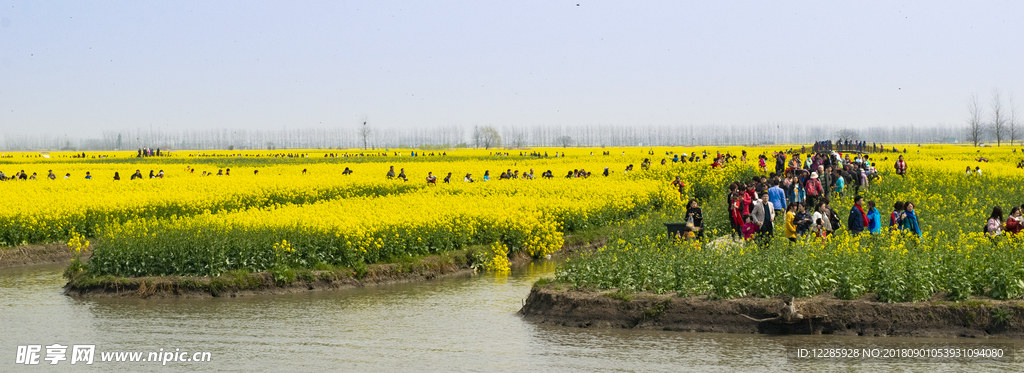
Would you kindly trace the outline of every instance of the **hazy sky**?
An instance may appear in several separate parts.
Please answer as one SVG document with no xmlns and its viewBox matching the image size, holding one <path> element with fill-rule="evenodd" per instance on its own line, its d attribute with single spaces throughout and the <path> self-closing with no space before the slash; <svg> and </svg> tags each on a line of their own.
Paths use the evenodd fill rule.
<svg viewBox="0 0 1024 373">
<path fill-rule="evenodd" d="M 1018 96 L 1018 107 L 1024 104 L 1024 1 L 895 3 L 888 1 L 731 2 L 455 1 L 272 1 L 0 1 L 0 133 L 98 135 L 102 130 L 242 128 L 267 129 L 354 126 L 364 118 L 379 126 L 499 125 L 753 125 L 769 123 L 851 126 L 963 124 L 968 96 L 977 93 L 987 108 L 993 88 Z"/>
</svg>

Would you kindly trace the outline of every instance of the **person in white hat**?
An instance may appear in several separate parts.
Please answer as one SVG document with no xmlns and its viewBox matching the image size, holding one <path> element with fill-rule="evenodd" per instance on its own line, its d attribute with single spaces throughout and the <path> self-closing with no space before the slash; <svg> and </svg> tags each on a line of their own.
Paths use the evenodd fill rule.
<svg viewBox="0 0 1024 373">
<path fill-rule="evenodd" d="M 823 195 L 823 188 L 820 181 L 818 178 L 819 176 L 817 172 L 812 172 L 810 178 L 807 182 L 806 188 L 806 192 L 808 203 L 808 205 L 813 206 L 817 204 L 817 203 Z"/>
</svg>

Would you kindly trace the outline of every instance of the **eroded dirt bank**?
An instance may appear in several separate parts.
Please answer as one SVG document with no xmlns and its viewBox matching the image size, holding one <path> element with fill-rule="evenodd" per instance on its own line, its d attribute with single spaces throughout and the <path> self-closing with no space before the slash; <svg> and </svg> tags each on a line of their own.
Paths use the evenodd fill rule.
<svg viewBox="0 0 1024 373">
<path fill-rule="evenodd" d="M 946 337 L 987 337 L 1024 338 L 1024 301 L 972 300 L 958 303 L 941 301 L 909 303 L 883 303 L 871 301 L 871 295 L 855 300 L 840 300 L 830 295 L 795 300 L 796 306 L 805 317 L 792 323 L 780 320 L 754 321 L 742 315 L 760 319 L 778 317 L 785 300 L 781 299 L 745 298 L 724 300 L 709 300 L 705 297 L 682 297 L 644 293 L 624 296 L 610 292 L 567 290 L 560 284 L 547 284 L 534 287 L 520 312 L 526 319 L 537 323 L 575 327 L 634 328 L 702 332 L 784 334 L 825 334 L 879 336 Z"/>
<path fill-rule="evenodd" d="M 50 244 L 32 245 L 28 245 L 13 247 L 4 247 L 0 248 L 0 268 L 16 267 L 30 265 L 58 263 L 63 263 L 70 262 L 74 255 L 65 243 L 52 243 Z M 81 257 L 85 259 L 89 257 L 89 252 L 84 252 Z"/>
</svg>

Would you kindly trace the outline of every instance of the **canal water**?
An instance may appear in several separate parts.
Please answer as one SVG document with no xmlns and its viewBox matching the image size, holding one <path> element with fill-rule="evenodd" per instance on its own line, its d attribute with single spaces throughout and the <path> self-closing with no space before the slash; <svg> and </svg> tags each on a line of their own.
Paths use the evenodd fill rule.
<svg viewBox="0 0 1024 373">
<path fill-rule="evenodd" d="M 585 329 L 534 325 L 516 314 L 535 279 L 553 274 L 554 263 L 538 262 L 505 276 L 475 275 L 417 283 L 282 295 L 203 299 L 75 299 L 62 294 L 61 266 L 38 266 L 0 270 L 0 372 L 77 371 L 165 372 L 178 371 L 290 372 L 323 371 L 474 371 L 487 372 L 578 371 L 831 372 L 892 370 L 909 371 L 1024 371 L 1019 354 L 1024 352 L 1016 341 L 993 339 L 928 339 L 818 336 L 772 336 L 630 330 Z M 884 357 L 885 353 L 925 350 L 967 354 L 984 349 L 1001 349 L 1003 358 L 928 358 Z M 71 360 L 73 345 L 93 345 L 93 363 L 61 361 L 51 366 L 46 347 L 56 344 L 68 347 L 65 356 Z M 102 361 L 102 355 L 117 352 L 140 352 L 143 360 L 172 351 L 177 357 L 209 356 L 209 361 Z M 801 350 L 811 354 L 818 348 L 879 354 L 868 358 L 800 358 Z M 20 346 L 41 346 L 37 365 L 17 364 Z"/>
</svg>

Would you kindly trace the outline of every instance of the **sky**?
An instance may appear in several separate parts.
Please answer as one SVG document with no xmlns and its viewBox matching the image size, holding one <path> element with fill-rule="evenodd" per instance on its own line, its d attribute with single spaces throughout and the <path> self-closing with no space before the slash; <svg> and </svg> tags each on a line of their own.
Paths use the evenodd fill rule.
<svg viewBox="0 0 1024 373">
<path fill-rule="evenodd" d="M 622 126 L 700 126 L 790 124 L 850 127 L 961 125 L 966 122 L 968 98 L 975 94 L 987 110 L 994 90 L 1000 90 L 1006 107 L 1012 94 L 1018 107 L 1024 103 L 1024 1 L 921 2 L 865 1 L 711 1 L 316 1 L 0 1 L 0 133 L 93 136 L 107 130 L 155 128 L 162 130 L 324 128 L 355 127 L 364 120 L 375 126 L 401 128 L 460 125 L 527 126 L 617 125 Z"/>
</svg>

